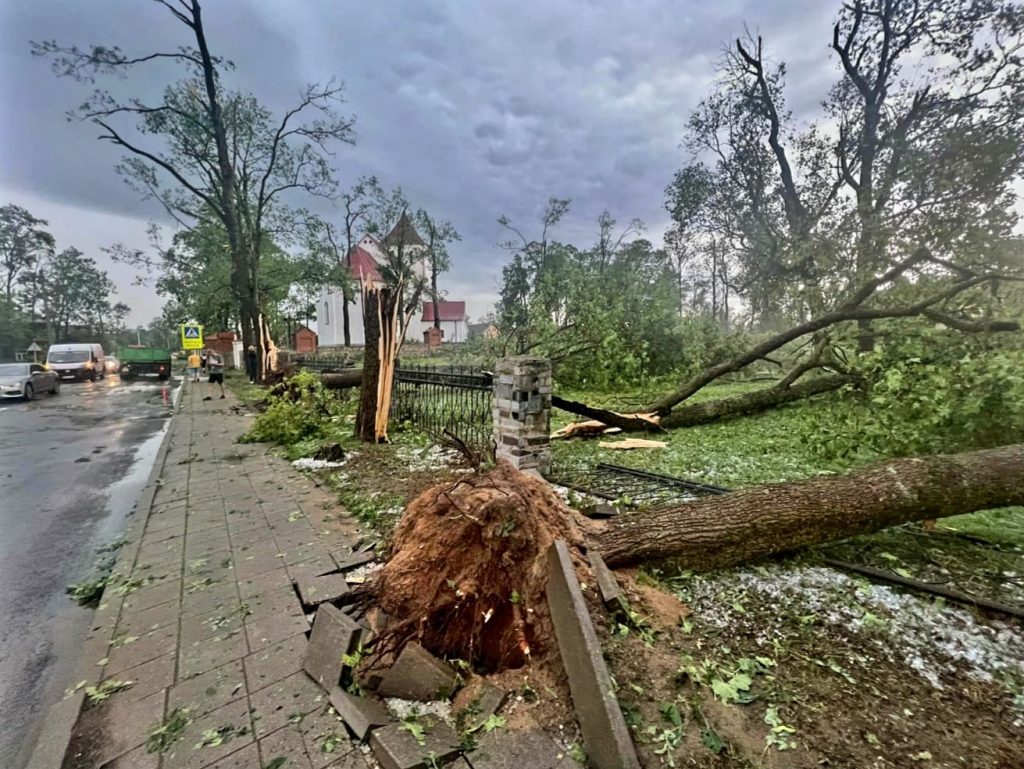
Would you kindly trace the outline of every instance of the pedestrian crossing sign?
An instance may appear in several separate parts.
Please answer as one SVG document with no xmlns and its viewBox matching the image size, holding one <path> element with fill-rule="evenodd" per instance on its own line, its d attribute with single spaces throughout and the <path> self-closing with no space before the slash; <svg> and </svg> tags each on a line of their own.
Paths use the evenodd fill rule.
<svg viewBox="0 0 1024 769">
<path fill-rule="evenodd" d="M 188 350 L 197 350 L 203 348 L 203 326 L 198 324 L 191 323 L 181 325 L 181 334 L 182 348 Z"/>
</svg>

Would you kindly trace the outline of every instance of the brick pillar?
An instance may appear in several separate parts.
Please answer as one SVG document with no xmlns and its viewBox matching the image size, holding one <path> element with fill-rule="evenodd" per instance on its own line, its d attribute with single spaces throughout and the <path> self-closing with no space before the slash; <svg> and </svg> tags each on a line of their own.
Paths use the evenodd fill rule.
<svg viewBox="0 0 1024 769">
<path fill-rule="evenodd" d="M 552 384 L 551 365 L 548 359 L 523 356 L 500 359 L 496 365 L 494 380 L 494 439 L 496 447 L 496 459 L 504 459 L 520 470 L 536 470 L 543 474 L 550 471 L 551 462 L 550 441 L 550 419 Z"/>
</svg>

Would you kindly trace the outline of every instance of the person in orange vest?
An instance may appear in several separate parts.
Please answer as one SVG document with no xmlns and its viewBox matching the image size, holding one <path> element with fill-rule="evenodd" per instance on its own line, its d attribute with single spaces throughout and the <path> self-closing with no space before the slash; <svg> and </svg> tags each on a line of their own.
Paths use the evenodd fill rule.
<svg viewBox="0 0 1024 769">
<path fill-rule="evenodd" d="M 197 351 L 193 350 L 189 355 L 187 359 L 188 368 L 193 382 L 199 382 L 199 374 L 201 363 L 201 358 Z"/>
</svg>

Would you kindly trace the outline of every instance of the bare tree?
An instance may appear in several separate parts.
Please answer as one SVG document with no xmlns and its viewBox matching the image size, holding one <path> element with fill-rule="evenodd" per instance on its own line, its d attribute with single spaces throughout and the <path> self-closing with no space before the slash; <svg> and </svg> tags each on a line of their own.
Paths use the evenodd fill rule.
<svg viewBox="0 0 1024 769">
<path fill-rule="evenodd" d="M 243 343 L 261 348 L 259 277 L 261 251 L 272 236 L 289 230 L 289 221 L 293 216 L 283 199 L 294 192 L 317 196 L 331 196 L 336 189 L 329 161 L 334 143 L 353 143 L 353 118 L 339 116 L 335 107 L 343 101 L 343 84 L 332 82 L 304 87 L 297 102 L 277 120 L 251 96 L 226 92 L 221 79 L 234 65 L 210 53 L 199 0 L 154 0 L 185 28 L 194 46 L 184 45 L 175 50 L 129 55 L 116 46 L 67 47 L 52 41 L 32 43 L 34 53 L 52 59 L 55 73 L 89 83 L 104 75 L 122 75 L 153 62 L 174 62 L 184 69 L 184 79 L 165 88 L 162 100 L 150 103 L 138 98 L 120 99 L 100 89 L 71 115 L 102 128 L 100 138 L 128 152 L 118 169 L 145 196 L 155 198 L 178 223 L 188 227 L 212 217 L 223 225 L 232 255 L 232 290 L 240 309 Z"/>
</svg>

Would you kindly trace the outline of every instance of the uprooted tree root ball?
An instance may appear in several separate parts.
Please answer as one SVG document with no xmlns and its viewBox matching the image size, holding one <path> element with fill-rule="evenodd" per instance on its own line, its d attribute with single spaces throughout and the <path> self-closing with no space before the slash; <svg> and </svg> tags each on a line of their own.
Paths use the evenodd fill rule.
<svg viewBox="0 0 1024 769">
<path fill-rule="evenodd" d="M 529 659 L 537 659 L 554 645 L 546 600 L 547 552 L 553 541 L 560 538 L 577 545 L 582 541 L 569 510 L 546 484 L 502 462 L 486 473 L 471 476 L 427 490 L 409 505 L 393 538 L 393 557 L 380 571 L 372 587 L 378 605 L 391 619 L 375 647 L 381 653 L 397 650 L 413 639 L 438 656 L 466 661 L 477 668 L 490 672 L 523 666 Z"/>
</svg>

